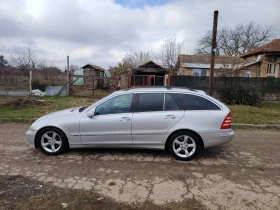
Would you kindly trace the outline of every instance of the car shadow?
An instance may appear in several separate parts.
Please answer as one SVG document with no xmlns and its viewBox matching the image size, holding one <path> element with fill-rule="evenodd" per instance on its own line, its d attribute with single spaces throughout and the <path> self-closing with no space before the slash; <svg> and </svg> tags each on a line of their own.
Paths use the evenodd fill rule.
<svg viewBox="0 0 280 210">
<path fill-rule="evenodd" d="M 87 148 L 83 149 L 72 149 L 65 155 L 77 155 L 86 156 L 93 155 L 98 157 L 107 156 L 138 156 L 147 157 L 151 156 L 154 158 L 173 158 L 171 154 L 168 152 L 164 150 L 160 150 L 138 149 L 134 149 L 114 148 Z M 211 148 L 203 149 L 195 158 L 195 160 L 211 159 L 215 159 L 224 158 L 230 154 L 228 154 L 229 146 L 225 145 L 221 145 Z"/>
<path fill-rule="evenodd" d="M 85 149 L 72 149 L 67 153 L 70 154 L 89 155 L 101 155 L 99 156 L 108 155 L 132 155 L 151 156 L 164 156 L 168 157 L 169 155 L 169 153 L 163 150 L 158 150 L 140 149 L 134 149 L 116 148 L 87 148 Z"/>
</svg>

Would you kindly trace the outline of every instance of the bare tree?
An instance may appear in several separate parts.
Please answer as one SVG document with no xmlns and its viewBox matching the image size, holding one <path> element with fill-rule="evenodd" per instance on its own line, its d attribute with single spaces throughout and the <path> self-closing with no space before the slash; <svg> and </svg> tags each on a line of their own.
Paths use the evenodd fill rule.
<svg viewBox="0 0 280 210">
<path fill-rule="evenodd" d="M 71 73 L 74 73 L 75 71 L 80 69 L 80 67 L 79 66 L 75 64 L 71 64 L 69 68 Z"/>
<path fill-rule="evenodd" d="M 160 51 L 159 60 L 160 60 L 162 65 L 170 71 L 173 72 L 175 71 L 176 67 L 175 68 L 178 58 L 178 56 L 182 53 L 183 49 L 183 46 L 184 42 L 177 42 L 177 38 L 176 35 L 174 35 L 163 42 L 161 46 Z"/>
<path fill-rule="evenodd" d="M 269 41 L 273 34 L 273 26 L 262 26 L 252 21 L 246 24 L 239 24 L 232 28 L 225 27 L 218 30 L 217 37 L 217 44 L 216 53 L 217 55 L 236 56 L 251 50 L 260 46 L 264 44 Z M 198 40 L 198 47 L 196 50 L 196 54 L 211 54 L 211 42 L 212 32 L 208 30 L 203 37 Z"/>
<path fill-rule="evenodd" d="M 14 54 L 11 54 L 9 63 L 13 66 L 19 68 L 23 74 L 25 76 L 29 77 L 29 71 L 32 70 L 33 70 L 43 65 L 45 61 L 45 60 L 40 57 L 40 56 L 36 54 L 35 50 L 29 46 L 25 48 L 16 48 Z"/>
<path fill-rule="evenodd" d="M 154 59 L 153 53 L 140 51 L 135 53 L 130 54 L 126 54 L 123 59 L 123 64 L 124 64 L 128 67 L 133 69 L 139 66 L 144 64 L 145 63 Z"/>
</svg>

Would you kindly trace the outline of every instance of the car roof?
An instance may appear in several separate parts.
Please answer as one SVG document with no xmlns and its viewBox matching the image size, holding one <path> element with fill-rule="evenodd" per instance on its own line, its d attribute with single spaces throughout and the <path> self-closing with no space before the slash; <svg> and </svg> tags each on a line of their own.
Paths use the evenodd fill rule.
<svg viewBox="0 0 280 210">
<path fill-rule="evenodd" d="M 205 94 L 205 92 L 201 90 L 193 89 L 184 87 L 180 87 L 164 86 L 151 86 L 147 87 L 142 87 L 136 88 L 124 89 L 117 92 L 131 92 L 135 93 L 140 92 L 177 92 L 194 93 Z"/>
</svg>

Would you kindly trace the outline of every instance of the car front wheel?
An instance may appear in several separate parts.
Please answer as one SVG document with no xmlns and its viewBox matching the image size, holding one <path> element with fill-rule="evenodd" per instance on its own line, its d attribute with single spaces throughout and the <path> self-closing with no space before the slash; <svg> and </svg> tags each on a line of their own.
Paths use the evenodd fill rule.
<svg viewBox="0 0 280 210">
<path fill-rule="evenodd" d="M 168 149 L 169 151 L 176 159 L 181 160 L 187 161 L 193 159 L 198 152 L 199 152 L 201 147 L 198 139 L 197 136 L 190 132 L 184 131 L 176 133 L 172 136 L 168 143 Z"/>
<path fill-rule="evenodd" d="M 38 135 L 37 142 L 42 152 L 49 155 L 56 155 L 61 153 L 67 150 L 68 146 L 67 138 L 66 137 L 64 133 L 58 129 L 54 128 L 45 128 L 47 129 L 43 129 Z"/>
</svg>

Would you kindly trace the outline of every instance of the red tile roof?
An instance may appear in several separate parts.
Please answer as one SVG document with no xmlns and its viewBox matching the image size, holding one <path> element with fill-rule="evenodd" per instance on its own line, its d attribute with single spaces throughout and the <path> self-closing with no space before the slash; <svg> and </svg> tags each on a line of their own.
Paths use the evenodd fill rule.
<svg viewBox="0 0 280 210">
<path fill-rule="evenodd" d="M 94 65 L 88 64 L 80 68 L 84 68 L 82 69 L 86 68 L 91 67 L 96 70 L 104 71 L 104 69 L 102 67 Z"/>
<path fill-rule="evenodd" d="M 240 57 L 246 57 L 252 55 L 254 55 L 271 52 L 279 52 L 280 54 L 280 39 L 274 39 L 273 41 L 267 44 L 252 50 L 247 52 L 240 55 Z"/>
</svg>

